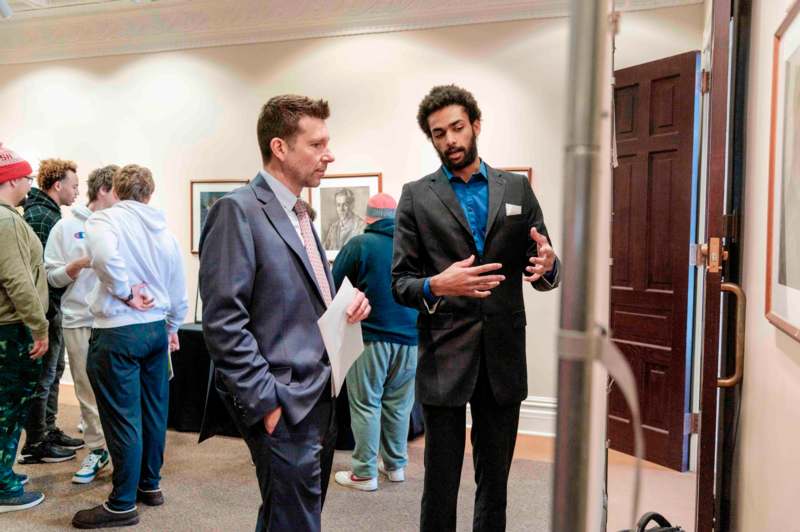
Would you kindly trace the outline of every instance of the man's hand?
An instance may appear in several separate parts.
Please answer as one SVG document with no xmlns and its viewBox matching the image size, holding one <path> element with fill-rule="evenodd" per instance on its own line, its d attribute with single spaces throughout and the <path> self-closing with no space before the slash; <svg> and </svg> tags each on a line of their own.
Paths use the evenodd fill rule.
<svg viewBox="0 0 800 532">
<path fill-rule="evenodd" d="M 40 358 L 45 354 L 46 354 L 49 348 L 49 336 L 45 336 L 40 339 L 34 339 L 34 343 L 29 353 L 31 359 L 36 360 Z"/>
<path fill-rule="evenodd" d="M 174 333 L 169 333 L 168 337 L 169 345 L 169 351 L 172 352 L 179 351 L 180 347 L 179 338 L 177 332 L 172 332 Z"/>
<path fill-rule="evenodd" d="M 491 290 L 495 288 L 505 279 L 505 275 L 483 275 L 483 274 L 501 269 L 503 264 L 493 263 L 476 266 L 472 266 L 476 257 L 472 255 L 466 259 L 451 264 L 447 269 L 430 279 L 430 290 L 436 296 L 463 296 L 477 298 L 486 298 L 491 294 Z"/>
<path fill-rule="evenodd" d="M 281 406 L 280 406 L 269 412 L 264 416 L 263 421 L 266 432 L 271 436 L 280 419 L 282 412 Z"/>
<path fill-rule="evenodd" d="M 65 269 L 70 278 L 74 280 L 78 277 L 82 269 L 90 267 L 91 261 L 90 256 L 85 256 L 71 262 L 67 264 Z"/>
<path fill-rule="evenodd" d="M 147 283 L 141 283 L 131 287 L 131 293 L 133 294 L 133 298 L 125 303 L 130 307 L 140 311 L 146 311 L 154 307 L 154 299 L 146 295 L 142 292 Z"/>
<path fill-rule="evenodd" d="M 347 323 L 358 323 L 358 322 L 366 319 L 370 312 L 372 312 L 372 308 L 369 304 L 369 301 L 362 291 L 356 288 L 356 296 L 347 308 Z"/>
<path fill-rule="evenodd" d="M 529 258 L 530 265 L 525 270 L 531 275 L 523 276 L 524 282 L 535 282 L 545 274 L 552 270 L 555 262 L 555 254 L 546 237 L 540 234 L 535 227 L 531 227 L 530 236 L 537 244 L 537 256 Z"/>
</svg>

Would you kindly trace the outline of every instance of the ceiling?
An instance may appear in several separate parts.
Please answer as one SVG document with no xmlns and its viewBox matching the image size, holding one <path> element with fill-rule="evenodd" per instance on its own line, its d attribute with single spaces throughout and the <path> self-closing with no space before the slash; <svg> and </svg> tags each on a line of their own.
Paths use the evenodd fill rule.
<svg viewBox="0 0 800 532">
<path fill-rule="evenodd" d="M 468 24 L 569 16 L 570 1 L 563 0 L 0 0 L 0 5 L 6 2 L 13 12 L 10 18 L 0 19 L 0 65 L 86 57 L 289 40 L 319 37 L 424 29 Z M 703 3 L 704 0 L 615 0 L 617 8 L 623 10 L 651 9 Z"/>
</svg>

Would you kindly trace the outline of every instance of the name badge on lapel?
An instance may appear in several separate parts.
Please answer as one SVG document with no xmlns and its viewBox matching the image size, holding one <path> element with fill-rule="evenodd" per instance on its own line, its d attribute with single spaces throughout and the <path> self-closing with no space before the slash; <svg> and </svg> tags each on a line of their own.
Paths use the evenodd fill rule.
<svg viewBox="0 0 800 532">
<path fill-rule="evenodd" d="M 516 205 L 507 203 L 505 204 L 506 210 L 506 216 L 509 216 L 520 215 L 522 211 L 520 205 Z"/>
</svg>

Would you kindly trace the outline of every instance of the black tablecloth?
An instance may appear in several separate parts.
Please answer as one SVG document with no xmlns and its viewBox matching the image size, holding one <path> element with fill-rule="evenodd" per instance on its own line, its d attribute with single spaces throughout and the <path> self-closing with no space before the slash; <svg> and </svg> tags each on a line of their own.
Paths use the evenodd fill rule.
<svg viewBox="0 0 800 532">
<path fill-rule="evenodd" d="M 168 428 L 180 431 L 196 432 L 200 431 L 210 374 L 210 359 L 202 335 L 202 326 L 198 324 L 185 324 L 178 330 L 181 350 L 171 353 L 174 376 L 170 383 L 170 400 L 168 414 Z M 353 438 L 350 426 L 350 415 L 346 388 L 345 386 L 336 401 L 338 433 L 336 448 L 346 450 L 353 449 Z M 409 440 L 424 433 L 421 406 L 415 402 L 412 412 L 409 430 Z M 230 436 L 240 436 L 231 418 L 227 418 L 213 429 L 219 434 Z"/>
</svg>

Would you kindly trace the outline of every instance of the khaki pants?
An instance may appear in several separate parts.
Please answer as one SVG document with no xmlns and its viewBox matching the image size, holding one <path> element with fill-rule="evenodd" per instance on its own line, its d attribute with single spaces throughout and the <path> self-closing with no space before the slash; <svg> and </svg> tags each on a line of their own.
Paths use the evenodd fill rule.
<svg viewBox="0 0 800 532">
<path fill-rule="evenodd" d="M 84 424 L 84 440 L 90 450 L 102 449 L 106 446 L 95 397 L 87 373 L 87 358 L 91 333 L 91 328 L 87 327 L 80 328 L 63 328 L 64 341 L 69 359 L 69 365 L 74 384 L 75 394 L 78 400 Z"/>
</svg>

